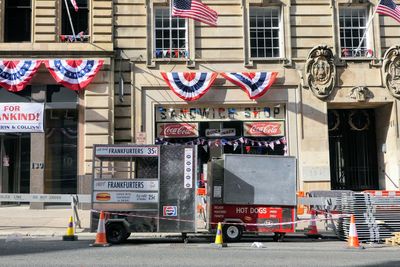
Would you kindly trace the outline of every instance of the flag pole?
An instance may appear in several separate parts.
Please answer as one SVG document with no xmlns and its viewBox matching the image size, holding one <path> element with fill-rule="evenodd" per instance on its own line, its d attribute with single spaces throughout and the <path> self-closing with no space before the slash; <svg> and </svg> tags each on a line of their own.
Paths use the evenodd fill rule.
<svg viewBox="0 0 400 267">
<path fill-rule="evenodd" d="M 69 19 L 69 20 L 71 27 L 74 39 L 75 42 L 76 35 L 75 37 L 75 32 L 72 21 L 68 5 L 67 0 L 64 0 L 64 1 L 66 8 Z"/>
<path fill-rule="evenodd" d="M 379 0 L 375 9 L 371 17 L 367 23 L 366 29 L 361 39 L 357 48 L 356 48 L 355 52 L 358 53 L 358 51 L 359 51 L 363 41 L 364 41 L 365 38 L 371 23 L 372 23 L 372 21 L 377 11 L 377 9 L 381 1 L 382 0 Z"/>
</svg>

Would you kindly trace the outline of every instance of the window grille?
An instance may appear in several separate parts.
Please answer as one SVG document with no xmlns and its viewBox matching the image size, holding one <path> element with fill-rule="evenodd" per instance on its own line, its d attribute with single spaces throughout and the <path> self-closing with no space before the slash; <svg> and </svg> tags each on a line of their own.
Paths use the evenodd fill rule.
<svg viewBox="0 0 400 267">
<path fill-rule="evenodd" d="M 155 42 L 154 49 L 155 47 L 154 56 L 156 58 L 188 58 L 187 45 L 187 27 L 185 18 L 171 17 L 169 8 L 155 8 Z"/>
<path fill-rule="evenodd" d="M 367 12 L 366 8 L 341 8 L 339 12 L 340 34 L 340 41 L 342 57 L 368 57 L 372 56 L 372 50 L 367 47 L 367 36 L 363 37 L 366 30 L 367 18 Z"/>
<path fill-rule="evenodd" d="M 281 27 L 280 18 L 280 12 L 279 8 L 260 8 L 250 8 L 250 34 L 251 58 L 275 58 L 280 57 L 280 25 Z"/>
</svg>

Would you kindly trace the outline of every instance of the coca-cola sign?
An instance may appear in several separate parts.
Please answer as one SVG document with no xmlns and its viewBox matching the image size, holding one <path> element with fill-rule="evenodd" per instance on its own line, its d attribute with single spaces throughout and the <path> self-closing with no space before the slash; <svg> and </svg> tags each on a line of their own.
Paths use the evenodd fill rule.
<svg viewBox="0 0 400 267">
<path fill-rule="evenodd" d="M 284 127 L 284 121 L 269 121 L 267 122 L 244 122 L 244 135 L 247 136 L 256 136 L 260 137 L 265 136 L 284 136 L 285 132 Z"/>
<path fill-rule="evenodd" d="M 175 138 L 194 137 L 198 137 L 198 124 L 196 123 L 161 123 L 163 124 L 158 124 L 158 137 L 167 138 Z"/>
</svg>

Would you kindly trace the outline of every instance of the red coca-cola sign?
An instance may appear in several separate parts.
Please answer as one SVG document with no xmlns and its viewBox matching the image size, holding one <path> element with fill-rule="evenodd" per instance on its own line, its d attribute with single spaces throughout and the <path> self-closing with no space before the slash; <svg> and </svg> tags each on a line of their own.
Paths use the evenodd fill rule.
<svg viewBox="0 0 400 267">
<path fill-rule="evenodd" d="M 164 138 L 172 138 L 193 137 L 198 137 L 198 124 L 196 123 L 166 123 L 162 124 L 158 124 L 158 136 Z"/>
<path fill-rule="evenodd" d="M 276 121 L 272 122 L 268 121 L 270 122 L 244 122 L 244 128 L 245 132 L 244 135 L 247 136 L 260 136 L 258 137 L 267 136 L 283 136 L 284 134 L 284 121 Z"/>
</svg>

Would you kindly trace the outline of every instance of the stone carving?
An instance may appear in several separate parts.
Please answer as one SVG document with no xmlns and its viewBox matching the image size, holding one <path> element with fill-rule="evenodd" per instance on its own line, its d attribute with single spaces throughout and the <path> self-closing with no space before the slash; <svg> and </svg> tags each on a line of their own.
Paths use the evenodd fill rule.
<svg viewBox="0 0 400 267">
<path fill-rule="evenodd" d="M 362 86 L 358 86 L 353 88 L 350 93 L 349 96 L 359 102 L 363 102 L 368 101 L 366 100 L 373 97 L 373 96 L 372 92 L 366 87 Z"/>
<path fill-rule="evenodd" d="M 384 59 L 382 67 L 384 82 L 386 87 L 395 98 L 400 98 L 400 46 L 393 46 L 387 50 L 384 56 Z"/>
<path fill-rule="evenodd" d="M 335 85 L 336 73 L 336 67 L 334 64 L 334 57 L 331 49 L 326 45 L 318 45 L 311 50 L 308 56 L 305 67 L 306 73 L 306 81 L 311 89 L 314 95 L 318 98 L 323 99 L 329 96 L 333 89 Z"/>
</svg>

